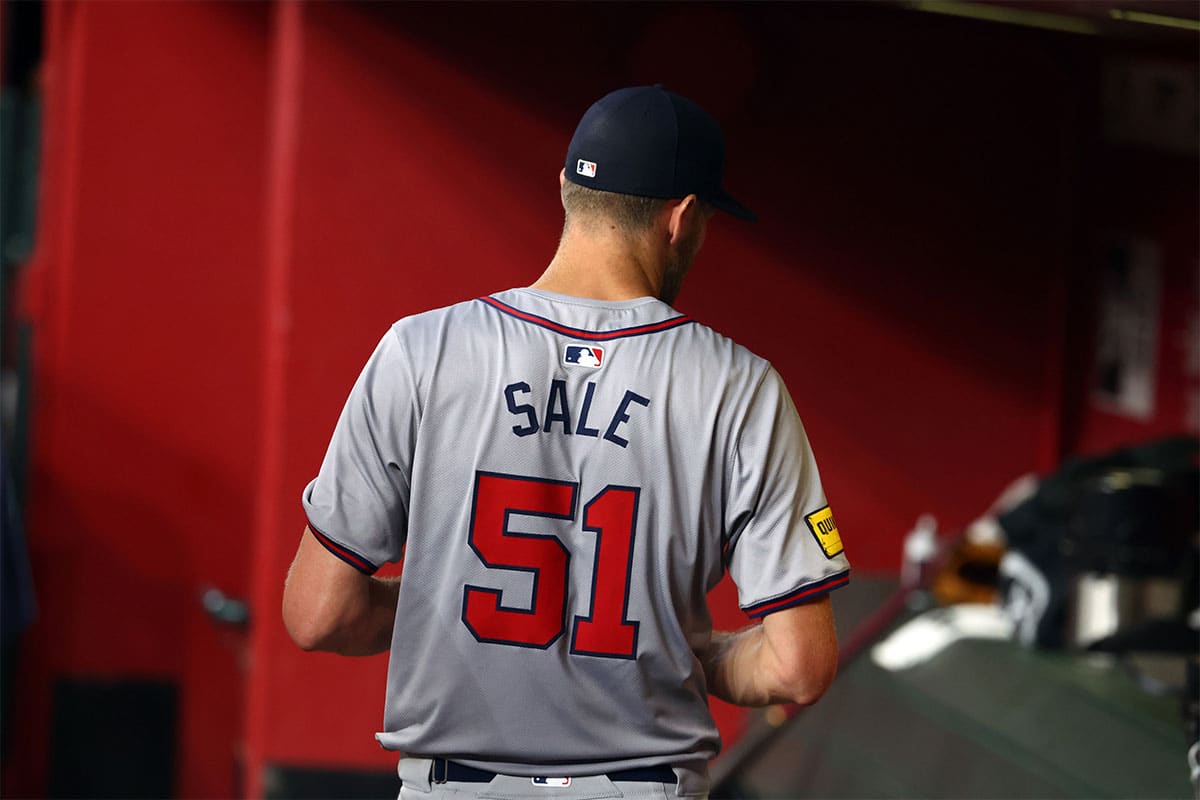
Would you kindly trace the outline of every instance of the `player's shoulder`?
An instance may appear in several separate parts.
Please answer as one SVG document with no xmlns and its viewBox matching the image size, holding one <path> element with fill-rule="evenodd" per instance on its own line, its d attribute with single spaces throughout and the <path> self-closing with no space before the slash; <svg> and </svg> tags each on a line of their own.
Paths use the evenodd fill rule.
<svg viewBox="0 0 1200 800">
<path fill-rule="evenodd" d="M 479 316 L 482 310 L 478 298 L 471 298 L 456 303 L 406 315 L 391 324 L 391 333 L 403 341 L 422 338 L 428 335 L 442 332 L 465 321 L 473 316 Z"/>
<path fill-rule="evenodd" d="M 681 330 L 679 334 L 689 337 L 700 350 L 706 351 L 718 357 L 732 369 L 752 375 L 760 376 L 771 368 L 770 361 L 713 327 L 698 320 L 692 319 L 692 324 Z"/>
</svg>

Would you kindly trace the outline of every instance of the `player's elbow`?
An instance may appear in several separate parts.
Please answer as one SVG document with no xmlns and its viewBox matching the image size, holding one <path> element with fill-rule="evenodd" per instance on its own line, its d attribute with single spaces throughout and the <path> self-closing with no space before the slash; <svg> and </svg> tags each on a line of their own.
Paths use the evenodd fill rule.
<svg viewBox="0 0 1200 800">
<path fill-rule="evenodd" d="M 307 594 L 286 587 L 284 592 L 283 619 L 286 630 L 294 643 L 304 651 L 334 651 L 346 624 L 345 615 L 329 601 L 327 596 Z"/>
<path fill-rule="evenodd" d="M 775 637 L 764 651 L 773 702 L 784 702 L 810 706 L 823 696 L 835 677 L 838 663 L 838 650 L 835 636 L 830 629 L 805 630 L 803 635 L 792 637 Z"/>
<path fill-rule="evenodd" d="M 837 668 L 837 655 L 835 651 L 831 654 L 808 654 L 789 659 L 778 665 L 775 679 L 776 689 L 775 693 L 780 701 L 806 706 L 817 702 L 825 693 L 834 680 Z"/>
<path fill-rule="evenodd" d="M 313 621 L 291 617 L 285 614 L 285 626 L 293 642 L 302 650 L 309 652 L 327 650 L 332 639 L 333 632 L 329 627 L 318 624 Z"/>
<path fill-rule="evenodd" d="M 285 581 L 282 602 L 283 622 L 293 642 L 303 650 L 338 652 L 347 641 L 352 639 L 370 609 L 370 579 L 328 553 L 311 534 L 306 533 Z"/>
<path fill-rule="evenodd" d="M 332 633 L 330 625 L 318 616 L 295 601 L 289 602 L 289 598 L 285 594 L 285 601 L 283 607 L 283 619 L 285 627 L 292 641 L 301 649 L 305 651 L 319 651 L 329 639 Z"/>
</svg>

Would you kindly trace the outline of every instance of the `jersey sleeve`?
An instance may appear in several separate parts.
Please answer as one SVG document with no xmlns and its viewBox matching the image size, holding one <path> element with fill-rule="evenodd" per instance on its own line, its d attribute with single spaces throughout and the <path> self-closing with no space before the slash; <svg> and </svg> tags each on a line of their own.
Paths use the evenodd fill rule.
<svg viewBox="0 0 1200 800">
<path fill-rule="evenodd" d="M 414 382 L 408 359 L 394 329 L 388 331 L 371 356 L 351 390 L 337 423 L 317 477 L 304 489 L 302 503 L 311 529 L 318 540 L 336 556 L 367 575 L 375 572 L 381 564 L 400 559 L 406 535 L 412 458 L 418 414 Z"/>
<path fill-rule="evenodd" d="M 751 399 L 733 451 L 725 520 L 727 533 L 726 556 L 729 571 L 738 589 L 740 607 L 753 619 L 808 601 L 849 582 L 849 564 L 831 511 L 825 497 L 814 456 L 802 424 L 783 380 L 773 367 L 768 367 Z"/>
</svg>

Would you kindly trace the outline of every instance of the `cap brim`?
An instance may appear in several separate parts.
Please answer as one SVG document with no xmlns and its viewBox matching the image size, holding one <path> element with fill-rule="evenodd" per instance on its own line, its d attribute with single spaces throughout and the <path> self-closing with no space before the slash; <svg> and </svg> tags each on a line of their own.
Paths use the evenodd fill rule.
<svg viewBox="0 0 1200 800">
<path fill-rule="evenodd" d="M 758 220 L 758 216 L 732 197 L 722 189 L 715 195 L 706 199 L 710 204 L 719 210 L 723 211 L 737 218 L 753 222 Z"/>
</svg>

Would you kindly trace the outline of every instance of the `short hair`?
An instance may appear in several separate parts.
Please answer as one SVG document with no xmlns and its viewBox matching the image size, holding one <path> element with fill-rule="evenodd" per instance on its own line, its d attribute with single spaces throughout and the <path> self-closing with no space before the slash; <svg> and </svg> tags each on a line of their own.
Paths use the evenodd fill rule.
<svg viewBox="0 0 1200 800">
<path fill-rule="evenodd" d="M 628 233 L 640 233 L 650 228 L 658 214 L 670 200 L 597 190 L 576 184 L 568 180 L 563 183 L 561 193 L 565 214 L 565 228 L 577 219 L 586 224 L 601 220 L 609 221 Z"/>
</svg>

